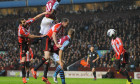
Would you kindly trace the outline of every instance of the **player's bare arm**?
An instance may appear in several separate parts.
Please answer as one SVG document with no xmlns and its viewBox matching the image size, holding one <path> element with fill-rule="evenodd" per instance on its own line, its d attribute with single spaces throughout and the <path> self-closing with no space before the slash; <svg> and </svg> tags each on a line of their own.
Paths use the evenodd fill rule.
<svg viewBox="0 0 140 84">
<path fill-rule="evenodd" d="M 54 42 L 58 48 L 62 47 L 62 45 L 58 44 L 57 41 L 56 32 L 53 32 L 53 33 L 52 37 Z"/>
<path fill-rule="evenodd" d="M 50 14 L 50 12 L 44 12 L 40 14 L 39 14 L 33 18 L 36 20 L 39 19 L 41 17 L 46 14 Z"/>
<path fill-rule="evenodd" d="M 32 38 L 37 38 L 44 37 L 44 35 L 36 36 L 38 35 L 33 35 L 29 34 L 28 37 L 29 38 L 34 39 Z"/>
<path fill-rule="evenodd" d="M 88 55 L 87 62 L 87 66 L 89 63 L 89 57 Z"/>
<path fill-rule="evenodd" d="M 53 11 L 46 13 L 50 15 L 54 13 L 55 10 L 52 9 L 52 10 Z"/>
</svg>

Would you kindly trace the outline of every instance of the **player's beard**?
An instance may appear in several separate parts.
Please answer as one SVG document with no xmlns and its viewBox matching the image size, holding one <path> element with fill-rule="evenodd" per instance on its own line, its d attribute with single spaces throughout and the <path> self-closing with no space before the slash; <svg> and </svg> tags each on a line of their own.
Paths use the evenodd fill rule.
<svg viewBox="0 0 140 84">
<path fill-rule="evenodd" d="M 27 25 L 23 25 L 24 28 L 27 28 Z"/>
</svg>

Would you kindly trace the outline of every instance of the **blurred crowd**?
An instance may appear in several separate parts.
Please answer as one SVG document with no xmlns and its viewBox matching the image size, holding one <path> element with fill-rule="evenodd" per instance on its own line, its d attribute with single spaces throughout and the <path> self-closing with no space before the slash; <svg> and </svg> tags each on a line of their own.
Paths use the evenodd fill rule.
<svg viewBox="0 0 140 84">
<path fill-rule="evenodd" d="M 97 10 L 96 12 L 79 10 L 79 13 L 72 13 L 66 12 L 64 14 L 64 9 L 60 9 L 62 10 L 57 13 L 58 21 L 64 17 L 71 19 L 70 20 L 70 22 L 64 33 L 66 35 L 69 28 L 74 28 L 76 31 L 75 35 L 72 41 L 71 40 L 71 45 L 66 49 L 63 56 L 63 60 L 64 60 L 67 66 L 73 63 L 74 63 L 84 57 L 86 57 L 89 50 L 90 45 L 94 45 L 95 49 L 98 50 L 111 50 L 110 54 L 109 52 L 105 54 L 97 61 L 98 63 L 97 67 L 114 67 L 115 65 L 115 58 L 114 53 L 110 44 L 110 40 L 111 40 L 107 35 L 106 33 L 108 29 L 112 28 L 116 30 L 117 30 L 117 35 L 122 39 L 124 46 L 124 48 L 130 53 L 130 57 L 129 64 L 130 62 L 130 67 L 139 67 L 140 65 L 140 15 L 140 11 L 136 9 L 130 9 L 114 11 L 110 11 L 110 9 L 106 8 L 105 9 L 101 11 Z M 32 13 L 29 11 L 24 13 L 24 11 L 21 11 L 21 14 L 19 11 L 19 15 L 9 15 L 2 18 L 0 18 L 0 51 L 4 51 L 6 53 L 1 53 L 0 56 L 0 66 L 7 67 L 7 66 L 11 68 L 12 69 L 18 69 L 18 67 L 20 67 L 19 53 L 18 38 L 17 40 L 18 22 L 19 18 L 25 16 L 25 18 L 29 18 L 33 17 L 37 14 L 42 12 L 43 11 Z M 34 65 L 36 65 L 39 61 L 39 60 L 43 55 L 41 49 L 41 45 L 40 43 L 31 46 L 33 50 L 34 56 Z M 41 19 L 39 19 L 39 20 L 32 24 L 31 27 L 31 33 L 37 35 L 39 34 L 40 25 Z"/>
</svg>

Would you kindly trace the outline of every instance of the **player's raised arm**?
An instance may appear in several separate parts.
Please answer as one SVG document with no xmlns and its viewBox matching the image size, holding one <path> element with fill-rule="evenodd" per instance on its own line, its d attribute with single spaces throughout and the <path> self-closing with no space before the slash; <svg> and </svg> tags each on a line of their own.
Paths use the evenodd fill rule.
<svg viewBox="0 0 140 84">
<path fill-rule="evenodd" d="M 31 39 L 36 38 L 44 37 L 44 35 L 39 35 L 41 36 L 36 35 L 32 35 L 30 34 L 29 33 L 28 38 L 33 38 Z"/>
<path fill-rule="evenodd" d="M 33 20 L 36 20 L 43 16 L 44 15 L 49 14 L 49 12 L 44 12 L 40 14 L 39 14 L 33 18 L 35 19 Z"/>
</svg>

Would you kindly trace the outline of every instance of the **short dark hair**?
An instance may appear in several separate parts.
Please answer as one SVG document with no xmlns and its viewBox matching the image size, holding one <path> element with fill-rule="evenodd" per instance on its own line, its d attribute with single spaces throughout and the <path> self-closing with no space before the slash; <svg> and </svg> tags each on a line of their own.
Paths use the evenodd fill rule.
<svg viewBox="0 0 140 84">
<path fill-rule="evenodd" d="M 26 19 L 24 18 L 20 18 L 19 20 L 19 24 L 22 24 L 21 21 Z"/>
<path fill-rule="evenodd" d="M 59 2 L 62 0 L 57 0 Z"/>
<path fill-rule="evenodd" d="M 68 18 L 64 18 L 60 21 L 63 22 L 69 22 L 69 19 Z"/>
</svg>

